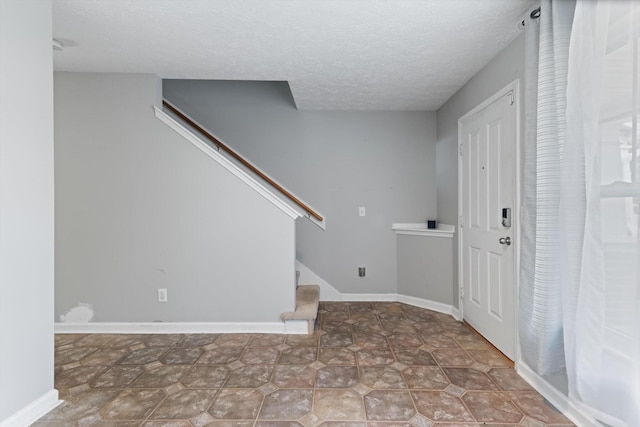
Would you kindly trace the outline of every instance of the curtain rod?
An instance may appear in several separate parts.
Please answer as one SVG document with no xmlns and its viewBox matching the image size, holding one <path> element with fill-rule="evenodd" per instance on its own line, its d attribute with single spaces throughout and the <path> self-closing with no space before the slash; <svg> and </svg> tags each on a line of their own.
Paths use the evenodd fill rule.
<svg viewBox="0 0 640 427">
<path fill-rule="evenodd" d="M 539 8 L 533 10 L 530 14 L 530 18 L 534 19 L 538 19 L 540 16 L 540 7 L 537 7 Z"/>
</svg>

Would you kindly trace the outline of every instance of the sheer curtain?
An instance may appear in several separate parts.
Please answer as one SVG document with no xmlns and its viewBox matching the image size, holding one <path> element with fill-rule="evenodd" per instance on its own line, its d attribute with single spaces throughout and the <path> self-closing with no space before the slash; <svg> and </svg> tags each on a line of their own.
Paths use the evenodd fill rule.
<svg viewBox="0 0 640 427">
<path fill-rule="evenodd" d="M 640 3 L 630 0 L 582 0 L 577 3 L 570 45 L 567 96 L 567 134 L 562 151 L 560 191 L 560 231 L 561 253 L 560 270 L 565 351 L 570 400 L 602 421 L 613 426 L 640 426 L 640 245 L 639 240 L 640 160 L 639 132 L 640 90 L 639 52 Z"/>
<path fill-rule="evenodd" d="M 560 226 L 559 210 L 560 196 L 560 153 L 565 134 L 566 93 L 569 41 L 575 1 L 560 1 L 542 0 L 540 7 L 540 19 L 527 19 L 525 26 L 525 64 L 525 130 L 521 249 L 519 301 L 519 334 L 522 358 L 528 366 L 541 375 L 553 374 L 563 371 L 564 364 L 560 277 L 560 243 L 558 238 Z"/>
<path fill-rule="evenodd" d="M 640 237 L 640 1 L 630 0 L 541 0 L 541 19 L 526 21 L 525 131 L 519 319 L 519 332 L 522 360 L 541 376 L 566 370 L 570 402 L 583 411 L 611 426 L 640 427 Z"/>
</svg>

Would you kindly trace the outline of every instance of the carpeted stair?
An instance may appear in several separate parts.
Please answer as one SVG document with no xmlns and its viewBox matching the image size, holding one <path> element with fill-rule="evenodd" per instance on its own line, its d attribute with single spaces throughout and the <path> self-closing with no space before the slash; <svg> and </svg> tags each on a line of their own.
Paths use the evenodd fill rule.
<svg viewBox="0 0 640 427">
<path fill-rule="evenodd" d="M 307 333 L 310 334 L 314 332 L 315 322 L 317 316 L 320 293 L 320 287 L 317 285 L 302 285 L 297 287 L 296 292 L 296 311 L 283 313 L 281 317 L 283 321 L 307 321 Z"/>
</svg>

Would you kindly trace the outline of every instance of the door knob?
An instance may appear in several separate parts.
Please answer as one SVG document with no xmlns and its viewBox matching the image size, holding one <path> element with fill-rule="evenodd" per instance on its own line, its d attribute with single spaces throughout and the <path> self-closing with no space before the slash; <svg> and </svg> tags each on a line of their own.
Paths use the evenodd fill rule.
<svg viewBox="0 0 640 427">
<path fill-rule="evenodd" d="M 499 243 L 505 245 L 510 245 L 511 243 L 511 238 L 509 237 L 499 238 Z"/>
</svg>

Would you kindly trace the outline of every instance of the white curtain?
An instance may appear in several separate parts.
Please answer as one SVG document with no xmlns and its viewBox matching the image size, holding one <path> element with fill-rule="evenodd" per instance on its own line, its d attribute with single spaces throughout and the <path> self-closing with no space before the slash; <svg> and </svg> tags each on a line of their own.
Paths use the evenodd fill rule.
<svg viewBox="0 0 640 427">
<path fill-rule="evenodd" d="M 567 96 L 567 131 L 561 154 L 560 209 L 560 278 L 566 363 L 570 401 L 611 426 L 640 427 L 640 259 L 639 227 L 640 173 L 640 133 L 638 123 L 640 107 L 640 84 L 639 57 L 640 3 L 634 0 L 578 0 L 570 42 Z"/>
<path fill-rule="evenodd" d="M 519 332 L 522 359 L 541 376 L 566 371 L 570 402 L 595 418 L 614 427 L 640 427 L 640 22 L 640 2 L 631 0 L 542 0 L 539 20 L 526 20 L 525 133 L 519 319 Z"/>
<path fill-rule="evenodd" d="M 569 41 L 575 1 L 559 1 L 543 0 L 540 5 L 540 19 L 527 19 L 525 23 L 526 50 L 525 55 L 525 128 L 524 165 L 519 304 L 519 335 L 523 360 L 540 375 L 554 374 L 563 371 L 564 363 L 560 276 L 559 206 L 560 202 L 560 153 L 565 134 L 566 93 Z"/>
</svg>

